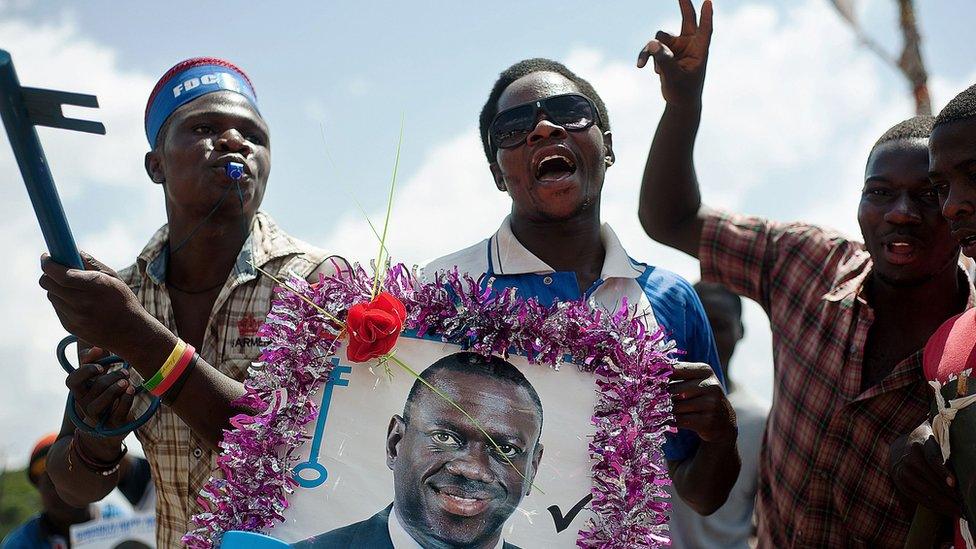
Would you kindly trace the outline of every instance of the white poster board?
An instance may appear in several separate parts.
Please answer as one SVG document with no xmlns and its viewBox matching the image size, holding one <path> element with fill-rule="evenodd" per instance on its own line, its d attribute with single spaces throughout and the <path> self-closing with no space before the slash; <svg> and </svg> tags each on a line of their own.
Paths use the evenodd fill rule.
<svg viewBox="0 0 976 549">
<path fill-rule="evenodd" d="M 409 421 L 401 422 L 402 436 L 395 434 L 392 445 L 389 436 L 402 416 L 416 378 L 390 362 L 391 377 L 373 363 L 354 364 L 337 355 L 330 379 L 314 396 L 321 413 L 308 427 L 311 442 L 300 449 L 296 473 L 299 486 L 289 500 L 284 523 L 274 528 L 269 535 L 291 543 L 316 537 L 315 547 L 368 547 L 373 543 L 362 536 L 383 534 L 389 528 L 388 509 L 395 498 L 394 475 L 398 473 L 405 510 L 394 511 L 405 532 L 430 530 L 432 524 L 448 525 L 442 539 L 467 536 L 504 516 L 500 531 L 506 548 L 575 547 L 578 532 L 592 516 L 589 507 L 591 462 L 587 445 L 594 430 L 590 420 L 596 400 L 595 376 L 567 363 L 560 370 L 529 364 L 525 358 L 512 355 L 499 373 L 510 367 L 522 373 L 541 403 L 541 416 L 528 388 L 509 379 L 496 379 L 492 375 L 458 374 L 457 369 L 443 368 L 430 376 L 432 385 L 454 396 L 473 417 L 481 417 L 490 439 L 470 430 L 475 422 L 463 420 L 456 409 L 422 383 L 415 389 Z M 457 356 L 459 346 L 433 341 L 401 337 L 395 355 L 419 374 L 444 357 Z M 537 418 L 541 420 L 541 456 L 528 495 L 519 498 L 520 487 L 530 486 L 512 464 L 520 456 L 528 464 L 533 460 L 537 442 L 525 439 Z M 511 456 L 510 464 L 501 456 Z"/>
</svg>

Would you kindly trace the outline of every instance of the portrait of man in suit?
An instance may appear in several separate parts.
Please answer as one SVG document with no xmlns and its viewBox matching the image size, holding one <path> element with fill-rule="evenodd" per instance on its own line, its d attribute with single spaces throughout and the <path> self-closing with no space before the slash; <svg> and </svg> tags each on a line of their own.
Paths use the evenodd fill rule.
<svg viewBox="0 0 976 549">
<path fill-rule="evenodd" d="M 528 495 L 543 454 L 542 444 L 543 408 L 538 393 L 514 365 L 498 357 L 462 352 L 443 357 L 422 372 L 410 390 L 402 415 L 393 415 L 387 430 L 386 461 L 394 476 L 394 502 L 368 519 L 295 543 L 294 547 L 323 549 L 352 547 L 374 549 L 432 548 L 520 549 L 503 540 L 503 526 L 524 497 Z M 458 407 L 477 421 L 476 425 Z"/>
</svg>

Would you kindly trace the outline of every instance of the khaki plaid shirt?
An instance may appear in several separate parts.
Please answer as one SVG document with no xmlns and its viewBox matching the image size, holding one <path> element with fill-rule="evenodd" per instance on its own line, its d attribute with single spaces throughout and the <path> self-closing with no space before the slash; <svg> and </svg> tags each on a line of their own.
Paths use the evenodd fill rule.
<svg viewBox="0 0 976 549">
<path fill-rule="evenodd" d="M 251 233 L 213 307 L 204 336 L 203 347 L 196 350 L 205 361 L 235 380 L 244 381 L 250 363 L 259 357 L 261 344 L 257 331 L 270 309 L 274 281 L 256 270 L 249 261 L 280 278 L 293 274 L 305 278 L 326 258 L 323 252 L 284 233 L 267 214 L 257 212 L 251 228 Z M 162 405 L 151 420 L 136 432 L 151 466 L 156 489 L 157 546 L 161 548 L 181 547 L 180 538 L 189 530 L 189 520 L 199 509 L 197 494 L 216 469 L 216 457 L 177 415 Z M 136 263 L 119 273 L 147 310 L 173 332 L 178 333 L 171 301 L 165 283 L 168 254 L 168 226 L 158 230 L 138 257 Z"/>
<path fill-rule="evenodd" d="M 813 225 L 776 223 L 755 217 L 717 213 L 706 218 L 699 253 L 703 280 L 718 282 L 762 305 L 771 320 L 774 363 L 774 394 L 760 456 L 757 508 L 760 547 L 903 547 L 915 508 L 903 507 L 887 474 L 890 443 L 928 418 L 929 391 L 922 373 L 922 350 L 898 363 L 879 385 L 860 391 L 865 344 L 875 314 L 861 294 L 873 262 L 862 244 Z M 969 308 L 974 305 L 973 289 L 970 285 Z"/>
</svg>

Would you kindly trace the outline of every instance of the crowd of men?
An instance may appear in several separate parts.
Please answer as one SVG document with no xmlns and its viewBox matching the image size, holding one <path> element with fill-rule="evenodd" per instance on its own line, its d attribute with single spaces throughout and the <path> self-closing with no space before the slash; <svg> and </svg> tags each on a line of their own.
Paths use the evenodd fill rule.
<svg viewBox="0 0 976 549">
<path fill-rule="evenodd" d="M 595 308 L 612 308 L 626 298 L 649 326 L 663 326 L 684 353 L 669 384 L 677 432 L 664 444 L 675 501 L 669 530 L 677 547 L 744 547 L 751 539 L 763 547 L 903 547 L 919 504 L 946 517 L 942 538 L 961 547 L 970 542 L 957 476 L 945 466 L 929 421 L 933 379 L 943 383 L 963 366 L 944 357 L 967 357 L 976 340 L 972 310 L 976 292 L 959 264 L 960 252 L 976 258 L 976 85 L 958 94 L 937 117 L 915 117 L 894 124 L 869 151 L 857 215 L 862 241 L 807 223 L 784 223 L 704 206 L 693 161 L 713 22 L 712 4 L 705 0 L 699 17 L 691 0 L 679 0 L 683 26 L 677 36 L 661 31 L 639 53 L 638 68 L 654 65 L 666 104 L 649 152 L 639 197 L 639 219 L 650 238 L 700 259 L 702 282 L 694 287 L 670 271 L 633 260 L 599 212 L 604 177 L 615 161 L 609 113 L 595 88 L 564 65 L 544 58 L 519 61 L 500 74 L 480 115 L 480 131 L 488 168 L 497 188 L 511 198 L 511 212 L 490 238 L 427 264 L 425 274 L 457 267 L 498 291 L 510 288 L 541 301 L 586 299 Z M 80 351 L 82 366 L 66 380 L 79 414 L 93 423 L 109 413 L 109 426 L 123 424 L 137 401 L 150 398 L 134 389 L 167 365 L 180 370 L 179 378 L 162 392 L 163 407 L 138 433 L 155 481 L 158 547 L 177 547 L 199 505 L 196 495 L 213 472 L 221 434 L 231 416 L 246 411 L 238 403 L 250 362 L 260 355 L 259 341 L 241 344 L 235 331 L 242 317 L 265 318 L 276 281 L 257 270 L 280 276 L 296 274 L 313 281 L 334 271 L 326 252 L 286 234 L 261 207 L 270 171 L 270 131 L 245 72 L 225 60 L 195 57 L 165 72 L 148 99 L 146 173 L 162 190 L 168 223 L 151 237 L 133 265 L 118 273 L 85 254 L 86 270 L 69 269 L 43 257 L 41 283 L 65 328 L 89 344 Z M 62 503 L 85 510 L 120 485 L 125 437 L 93 437 L 67 419 L 48 449 L 42 487 L 49 479 Z M 757 302 L 769 316 L 774 352 L 774 398 L 768 413 L 746 389 L 728 379 L 728 365 L 743 332 L 741 296 Z M 95 363 L 110 348 L 135 370 L 107 370 Z M 429 533 L 406 529 L 420 547 L 439 546 Z M 244 165 L 243 179 L 232 180 L 225 169 L 229 162 Z M 389 508 L 377 515 L 380 539 L 389 519 Z M 170 92 L 192 77 L 199 85 Z M 496 535 L 485 548 L 504 545 Z"/>
</svg>

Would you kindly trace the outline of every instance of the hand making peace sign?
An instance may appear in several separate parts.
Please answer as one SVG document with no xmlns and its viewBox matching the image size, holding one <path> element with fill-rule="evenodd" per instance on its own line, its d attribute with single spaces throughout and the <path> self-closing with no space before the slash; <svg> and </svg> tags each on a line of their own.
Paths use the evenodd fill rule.
<svg viewBox="0 0 976 549">
<path fill-rule="evenodd" d="M 713 6 L 711 0 L 705 0 L 702 4 L 700 22 L 696 20 L 696 12 L 692 0 L 679 0 L 682 17 L 681 33 L 678 37 L 663 31 L 658 31 L 655 38 L 647 43 L 640 53 L 637 62 L 638 68 L 644 68 L 649 58 L 653 56 L 655 72 L 660 75 L 663 95 L 668 104 L 677 105 L 693 104 L 700 101 L 704 80 L 709 48 L 713 29 Z"/>
</svg>

